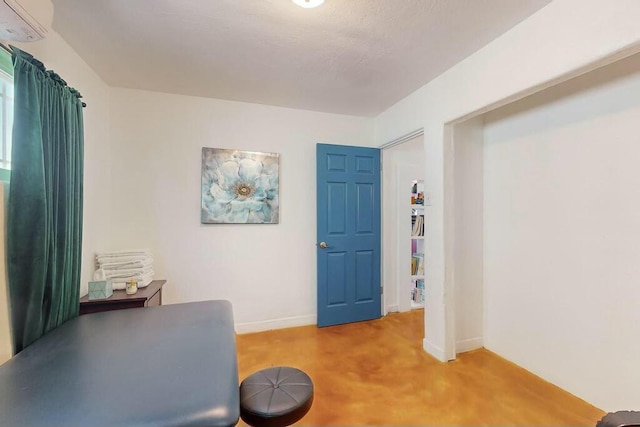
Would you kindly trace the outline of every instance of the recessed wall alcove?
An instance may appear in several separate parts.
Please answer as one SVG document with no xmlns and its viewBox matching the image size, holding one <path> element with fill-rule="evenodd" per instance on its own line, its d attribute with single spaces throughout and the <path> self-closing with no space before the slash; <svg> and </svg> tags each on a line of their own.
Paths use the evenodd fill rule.
<svg viewBox="0 0 640 427">
<path fill-rule="evenodd" d="M 452 292 L 455 352 L 461 352 L 483 346 L 606 410 L 638 407 L 640 370 L 633 355 L 640 355 L 640 321 L 638 279 L 640 273 L 640 57 L 638 53 L 483 114 L 448 124 L 445 134 L 445 207 L 445 290 Z"/>
</svg>

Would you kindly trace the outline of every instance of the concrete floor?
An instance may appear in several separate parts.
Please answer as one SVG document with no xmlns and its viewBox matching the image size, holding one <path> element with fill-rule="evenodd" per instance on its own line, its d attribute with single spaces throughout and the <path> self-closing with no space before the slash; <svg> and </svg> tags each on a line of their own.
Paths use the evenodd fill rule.
<svg viewBox="0 0 640 427">
<path fill-rule="evenodd" d="M 315 395 L 312 408 L 298 425 L 497 425 L 514 425 L 594 426 L 605 413 L 599 409 L 485 349 L 460 354 L 455 362 L 440 363 L 422 350 L 424 310 L 415 310 L 407 313 L 391 314 L 378 320 L 318 329 L 314 326 L 299 327 L 237 336 L 238 359 L 240 379 L 266 367 L 284 365 L 300 368 L 313 378 Z"/>
</svg>

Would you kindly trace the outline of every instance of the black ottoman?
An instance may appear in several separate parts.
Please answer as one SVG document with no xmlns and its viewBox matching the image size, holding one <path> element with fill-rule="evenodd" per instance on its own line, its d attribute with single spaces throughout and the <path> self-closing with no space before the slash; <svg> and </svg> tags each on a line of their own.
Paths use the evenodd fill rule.
<svg viewBox="0 0 640 427">
<path fill-rule="evenodd" d="M 623 427 L 640 426 L 640 412 L 636 411 L 616 411 L 618 412 L 609 413 L 602 418 L 596 425 L 598 427 Z"/>
<path fill-rule="evenodd" d="M 240 416 L 247 424 L 257 427 L 282 427 L 290 425 L 301 419 L 311 407 L 313 400 L 313 384 L 311 378 L 301 370 L 290 367 L 272 367 L 257 372 L 244 379 L 240 386 Z"/>
</svg>

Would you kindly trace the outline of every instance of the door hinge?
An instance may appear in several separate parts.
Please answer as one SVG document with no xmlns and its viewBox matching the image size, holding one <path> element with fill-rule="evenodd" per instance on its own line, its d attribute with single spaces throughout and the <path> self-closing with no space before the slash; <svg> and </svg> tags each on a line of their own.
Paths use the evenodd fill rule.
<svg viewBox="0 0 640 427">
<path fill-rule="evenodd" d="M 381 285 L 380 289 L 380 293 L 382 296 L 383 292 L 383 288 Z"/>
</svg>

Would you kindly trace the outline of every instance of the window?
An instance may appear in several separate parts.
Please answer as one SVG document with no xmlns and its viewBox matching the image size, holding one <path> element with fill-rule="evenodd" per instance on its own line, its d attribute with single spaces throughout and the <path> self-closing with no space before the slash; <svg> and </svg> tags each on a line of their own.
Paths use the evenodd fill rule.
<svg viewBox="0 0 640 427">
<path fill-rule="evenodd" d="M 13 67 L 10 54 L 2 49 L 0 49 L 0 169 L 11 170 L 11 148 L 12 136 L 13 114 Z"/>
</svg>

